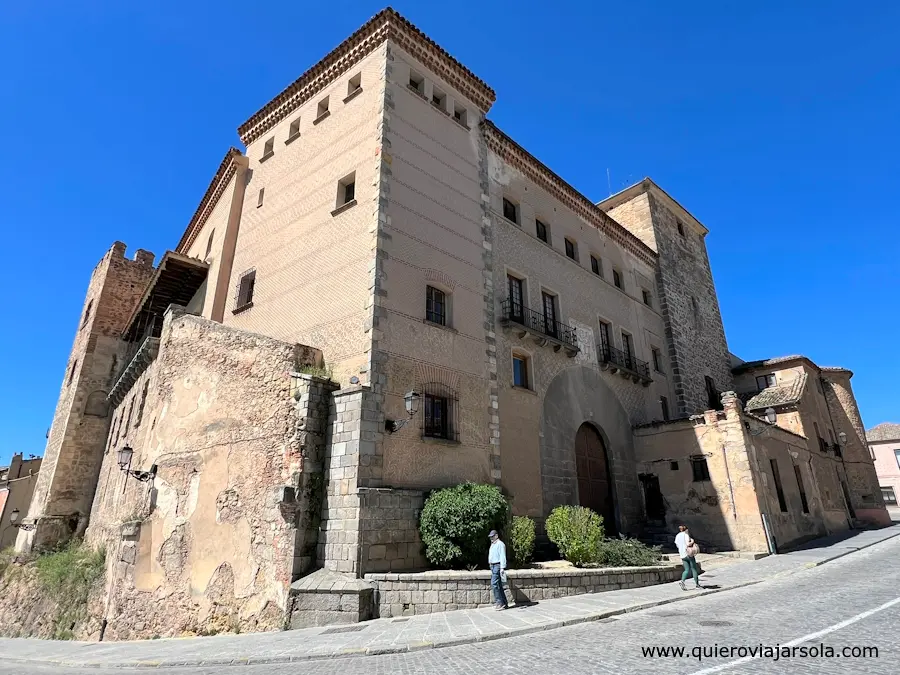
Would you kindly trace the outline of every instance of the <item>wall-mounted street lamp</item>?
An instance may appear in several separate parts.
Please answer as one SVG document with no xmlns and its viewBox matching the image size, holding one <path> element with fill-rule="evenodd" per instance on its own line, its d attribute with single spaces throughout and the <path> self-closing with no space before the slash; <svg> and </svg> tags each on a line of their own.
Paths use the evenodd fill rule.
<svg viewBox="0 0 900 675">
<path fill-rule="evenodd" d="M 25 524 L 20 522 L 21 515 L 19 509 L 15 508 L 10 514 L 10 524 L 14 527 L 21 530 L 26 531 L 30 531 L 35 529 L 35 524 Z"/>
<path fill-rule="evenodd" d="M 387 419 L 385 421 L 385 430 L 389 433 L 393 433 L 401 429 L 417 414 L 421 397 L 418 392 L 411 390 L 404 397 L 405 407 L 409 418 L 395 421 Z"/>
<path fill-rule="evenodd" d="M 153 480 L 157 472 L 157 464 L 152 465 L 150 471 L 142 471 L 130 470 L 130 466 L 133 455 L 133 449 L 126 445 L 119 449 L 117 453 L 117 459 L 120 469 L 140 481 L 145 482 Z"/>
</svg>

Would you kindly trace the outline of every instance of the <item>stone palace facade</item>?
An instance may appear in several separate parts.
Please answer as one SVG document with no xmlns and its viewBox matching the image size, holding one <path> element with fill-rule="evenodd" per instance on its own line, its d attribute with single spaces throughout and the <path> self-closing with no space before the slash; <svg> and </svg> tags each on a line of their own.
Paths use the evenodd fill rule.
<svg viewBox="0 0 900 675">
<path fill-rule="evenodd" d="M 705 244 L 707 228 L 649 178 L 597 204 L 577 191 L 486 118 L 496 96 L 491 88 L 396 12 L 386 8 L 238 127 L 245 150 L 229 149 L 178 244 L 159 258 L 141 249 L 129 259 L 122 243 L 113 244 L 92 273 L 30 511 L 16 543 L 22 552 L 78 536 L 107 549 L 106 635 L 123 638 L 210 628 L 260 630 L 286 626 L 295 607 L 291 587 L 318 568 L 355 590 L 367 574 L 424 567 L 416 520 L 427 490 L 466 481 L 497 483 L 509 494 L 514 512 L 542 520 L 558 504 L 582 503 L 603 514 L 608 531 L 640 535 L 686 521 L 702 542 L 721 549 L 765 550 L 886 517 L 846 370 L 820 368 L 806 358 L 740 363 L 729 354 Z"/>
</svg>

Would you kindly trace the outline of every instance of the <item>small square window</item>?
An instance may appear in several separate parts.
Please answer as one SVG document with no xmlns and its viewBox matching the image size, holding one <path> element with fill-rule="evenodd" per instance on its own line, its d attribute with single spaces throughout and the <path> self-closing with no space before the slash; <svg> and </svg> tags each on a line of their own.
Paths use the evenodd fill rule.
<svg viewBox="0 0 900 675">
<path fill-rule="evenodd" d="M 250 270 L 242 275 L 238 284 L 236 302 L 234 311 L 237 312 L 252 305 L 253 301 L 255 286 L 255 270 Z"/>
<path fill-rule="evenodd" d="M 520 355 L 513 355 L 513 383 L 515 387 L 529 388 L 529 374 L 528 361 L 527 357 Z"/>
<path fill-rule="evenodd" d="M 706 457 L 702 456 L 695 456 L 691 458 L 691 462 L 694 482 L 705 482 L 711 480 Z"/>
<path fill-rule="evenodd" d="M 434 88 L 432 94 L 431 102 L 433 106 L 434 106 L 443 112 L 446 111 L 446 96 L 441 92 L 438 89 Z"/>
<path fill-rule="evenodd" d="M 576 244 L 572 241 L 568 239 L 565 239 L 565 248 L 566 256 L 572 259 L 577 261 L 577 251 Z"/>
<path fill-rule="evenodd" d="M 327 117 L 330 113 L 329 108 L 329 97 L 326 97 L 318 103 L 317 110 L 317 114 L 316 118 L 312 124 L 317 124 Z"/>
<path fill-rule="evenodd" d="M 261 162 L 265 160 L 274 155 L 274 142 L 275 140 L 274 137 L 267 140 L 264 145 L 264 149 L 262 157 L 260 159 Z"/>
<path fill-rule="evenodd" d="M 546 243 L 549 243 L 549 237 L 547 225 L 541 221 L 536 219 L 536 234 L 538 239 Z"/>
<path fill-rule="evenodd" d="M 286 140 L 286 144 L 290 142 L 296 138 L 300 135 L 300 125 L 301 119 L 298 117 L 290 123 L 288 139 Z"/>
<path fill-rule="evenodd" d="M 468 117 L 466 109 L 454 102 L 454 108 L 453 117 L 455 121 L 465 128 L 469 128 L 468 121 Z"/>
<path fill-rule="evenodd" d="M 596 256 L 591 255 L 590 260 L 591 258 L 591 269 L 593 273 L 597 275 L 602 277 L 602 269 L 600 260 Z"/>
<path fill-rule="evenodd" d="M 409 89 L 423 97 L 424 95 L 424 78 L 414 71 L 410 71 L 409 81 L 407 85 Z"/>
<path fill-rule="evenodd" d="M 618 288 L 623 289 L 621 274 L 618 269 L 613 269 L 613 277 L 614 285 Z"/>
<path fill-rule="evenodd" d="M 446 294 L 442 291 L 431 286 L 426 286 L 426 320 L 440 325 L 446 325 L 446 310 L 447 306 L 446 299 Z"/>
<path fill-rule="evenodd" d="M 642 289 L 642 296 L 644 304 L 648 306 L 652 306 L 652 297 L 651 292 L 645 289 Z"/>
<path fill-rule="evenodd" d="M 355 171 L 338 182 L 337 200 L 336 205 L 338 209 L 355 202 Z"/>
<path fill-rule="evenodd" d="M 362 90 L 361 83 L 361 74 L 358 74 L 352 77 L 351 77 L 348 83 L 348 96 L 356 93 Z"/>
<path fill-rule="evenodd" d="M 264 200 L 264 188 L 260 188 L 258 195 L 257 208 L 261 208 L 263 206 Z"/>
<path fill-rule="evenodd" d="M 776 377 L 774 373 L 756 377 L 756 382 L 758 389 L 758 391 L 762 391 L 767 388 L 776 386 Z"/>
<path fill-rule="evenodd" d="M 679 465 L 678 461 L 671 461 L 670 464 L 670 470 L 674 471 L 678 471 L 679 469 Z"/>
<path fill-rule="evenodd" d="M 504 197 L 503 200 L 503 216 L 508 220 L 519 225 L 518 205 Z"/>
</svg>

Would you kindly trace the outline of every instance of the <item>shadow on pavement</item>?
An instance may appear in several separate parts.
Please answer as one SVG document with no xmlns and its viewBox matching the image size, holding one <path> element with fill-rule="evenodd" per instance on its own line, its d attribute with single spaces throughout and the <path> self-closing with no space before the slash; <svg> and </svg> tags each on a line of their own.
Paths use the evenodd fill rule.
<svg viewBox="0 0 900 675">
<path fill-rule="evenodd" d="M 832 535 L 811 540 L 807 542 L 795 545 L 783 547 L 779 547 L 778 553 L 787 553 L 810 550 L 828 547 L 846 541 L 852 544 L 851 540 L 864 532 L 874 530 L 880 528 L 872 528 L 870 529 L 858 529 L 850 530 Z M 853 548 L 853 546 L 849 546 L 846 548 Z"/>
</svg>

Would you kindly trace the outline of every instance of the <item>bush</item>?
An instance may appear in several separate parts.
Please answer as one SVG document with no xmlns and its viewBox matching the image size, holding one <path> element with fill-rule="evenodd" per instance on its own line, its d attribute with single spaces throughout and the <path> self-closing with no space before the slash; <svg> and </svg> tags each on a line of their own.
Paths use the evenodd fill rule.
<svg viewBox="0 0 900 675">
<path fill-rule="evenodd" d="M 489 545 L 488 536 L 491 529 L 501 530 L 503 525 L 508 522 L 509 506 L 497 486 L 469 483 L 434 491 L 425 502 L 420 521 L 420 533 L 425 549 L 426 557 L 433 565 L 444 568 L 473 568 L 486 566 Z"/>
<path fill-rule="evenodd" d="M 659 547 L 649 547 L 635 539 L 630 539 L 621 535 L 616 539 L 607 539 L 602 542 L 597 562 L 602 566 L 615 567 L 644 566 L 658 565 L 661 556 Z"/>
<path fill-rule="evenodd" d="M 38 580 L 47 595 L 61 599 L 55 619 L 53 639 L 73 639 L 70 627 L 85 618 L 89 599 L 92 588 L 104 576 L 105 566 L 105 550 L 93 550 L 74 539 L 59 551 L 43 554 L 36 558 L 34 563 Z"/>
<path fill-rule="evenodd" d="M 526 516 L 517 516 L 513 518 L 511 527 L 509 531 L 510 557 L 510 562 L 512 566 L 518 568 L 527 566 L 531 561 L 534 552 L 535 536 L 535 525 L 533 520 Z"/>
<path fill-rule="evenodd" d="M 579 506 L 559 506 L 552 511 L 546 522 L 546 528 L 549 539 L 556 545 L 564 559 L 579 567 L 598 560 L 604 535 L 603 518 L 590 509 Z"/>
</svg>

